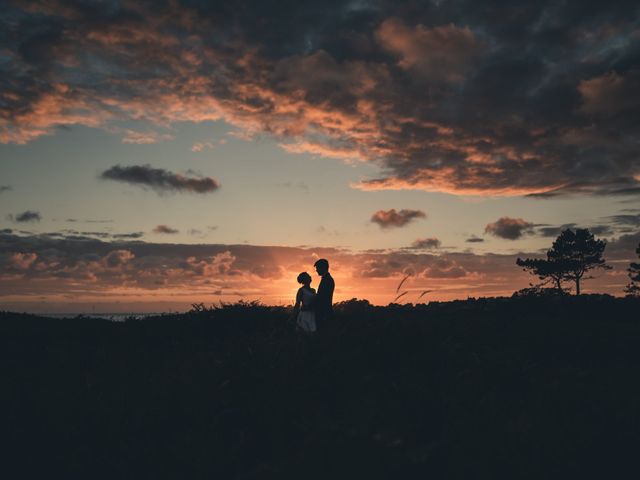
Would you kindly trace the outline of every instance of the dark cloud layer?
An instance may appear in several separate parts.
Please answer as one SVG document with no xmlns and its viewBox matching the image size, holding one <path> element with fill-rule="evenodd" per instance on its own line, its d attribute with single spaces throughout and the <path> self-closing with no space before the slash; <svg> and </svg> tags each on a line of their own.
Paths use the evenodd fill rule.
<svg viewBox="0 0 640 480">
<path fill-rule="evenodd" d="M 42 217 L 40 213 L 36 211 L 27 210 L 21 213 L 14 215 L 8 215 L 8 219 L 15 222 L 20 223 L 38 222 L 41 221 Z"/>
<path fill-rule="evenodd" d="M 426 218 L 426 214 L 422 210 L 402 209 L 397 212 L 394 208 L 389 210 L 380 210 L 374 213 L 369 221 L 378 224 L 382 229 L 403 227 L 415 220 L 421 218 Z"/>
<path fill-rule="evenodd" d="M 118 239 L 122 240 L 123 239 L 136 239 L 141 238 L 144 236 L 144 232 L 132 232 L 128 233 L 117 233 L 111 234 L 111 238 L 118 240 Z"/>
<path fill-rule="evenodd" d="M 621 226 L 636 227 L 640 227 L 640 214 L 620 214 L 609 217 L 612 222 L 617 225 Z"/>
<path fill-rule="evenodd" d="M 502 217 L 495 222 L 486 225 L 485 232 L 497 237 L 510 240 L 516 240 L 522 237 L 523 235 L 533 233 L 534 224 L 526 221 L 520 218 Z"/>
<path fill-rule="evenodd" d="M 124 166 L 116 165 L 101 173 L 99 178 L 106 180 L 114 180 L 144 187 L 148 187 L 160 193 L 175 192 L 186 192 L 202 194 L 213 192 L 219 188 L 219 183 L 214 179 L 210 177 L 199 177 L 187 176 L 158 168 L 153 168 L 149 165 L 144 165 Z"/>
<path fill-rule="evenodd" d="M 549 226 L 547 225 L 538 227 L 538 235 L 545 237 L 557 237 L 563 230 L 570 229 L 574 229 L 577 225 L 574 223 L 568 223 L 570 224 L 565 224 L 558 226 Z"/>
<path fill-rule="evenodd" d="M 473 236 L 466 239 L 465 242 L 470 243 L 481 243 L 485 241 L 483 238 L 475 236 Z"/>
<path fill-rule="evenodd" d="M 133 240 L 142 238 L 144 236 L 144 232 L 134 232 L 118 233 L 103 231 L 80 231 L 72 229 L 64 229 L 57 232 L 49 232 L 41 234 L 41 235 L 53 238 L 61 238 L 73 240 L 88 240 L 93 239 L 93 237 L 106 240 Z"/>
<path fill-rule="evenodd" d="M 0 185 L 0 194 L 7 192 L 12 190 L 12 187 L 9 185 Z"/>
<path fill-rule="evenodd" d="M 419 2 L 356 2 L 349 0 L 282 2 L 271 0 L 248 0 L 241 3 L 190 0 L 122 2 L 41 1 L 13 1 L 0 12 L 0 38 L 3 46 L 0 82 L 0 142 L 24 143 L 69 124 L 109 128 L 123 119 L 147 120 L 160 129 L 179 121 L 225 120 L 241 129 L 245 135 L 267 134 L 277 138 L 288 151 L 375 162 L 384 172 L 379 178 L 362 180 L 357 186 L 364 189 L 417 189 L 469 194 L 554 196 L 572 194 L 639 195 L 640 180 L 640 60 L 639 9 L 637 1 L 474 0 Z"/>
<path fill-rule="evenodd" d="M 80 223 L 113 223 L 114 221 L 115 220 L 107 219 L 82 219 L 68 218 L 64 221 L 66 222 L 73 223 L 79 222 Z"/>
<path fill-rule="evenodd" d="M 570 223 L 557 226 L 540 226 L 537 228 L 537 232 L 540 236 L 547 237 L 557 237 L 563 231 L 567 229 L 586 228 L 595 235 L 609 235 L 614 233 L 614 228 L 610 225 L 595 225 L 583 227 L 579 226 L 574 223 Z"/>
</svg>

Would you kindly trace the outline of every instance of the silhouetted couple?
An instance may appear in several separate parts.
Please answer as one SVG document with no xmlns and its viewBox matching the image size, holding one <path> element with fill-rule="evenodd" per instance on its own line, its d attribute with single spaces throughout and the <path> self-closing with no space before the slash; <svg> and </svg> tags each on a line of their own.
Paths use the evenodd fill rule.
<svg viewBox="0 0 640 480">
<path fill-rule="evenodd" d="M 333 314 L 332 302 L 335 283 L 329 272 L 329 262 L 325 259 L 320 259 L 314 263 L 315 270 L 321 278 L 317 293 L 311 286 L 312 278 L 307 272 L 303 272 L 298 275 L 297 280 L 302 285 L 297 292 L 293 315 L 296 320 L 296 324 L 299 329 L 306 332 L 313 332 L 325 329 Z"/>
</svg>

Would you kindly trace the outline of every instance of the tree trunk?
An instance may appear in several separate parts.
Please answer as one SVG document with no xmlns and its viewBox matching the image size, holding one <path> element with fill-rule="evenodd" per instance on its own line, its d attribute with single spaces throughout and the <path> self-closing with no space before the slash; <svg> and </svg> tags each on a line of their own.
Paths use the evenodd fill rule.
<svg viewBox="0 0 640 480">
<path fill-rule="evenodd" d="M 576 278 L 576 295 L 580 295 L 580 277 Z"/>
</svg>

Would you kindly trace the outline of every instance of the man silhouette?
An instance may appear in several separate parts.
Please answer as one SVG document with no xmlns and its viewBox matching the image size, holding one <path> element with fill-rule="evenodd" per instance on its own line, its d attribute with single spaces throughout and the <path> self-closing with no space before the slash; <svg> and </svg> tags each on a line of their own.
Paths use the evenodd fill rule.
<svg viewBox="0 0 640 480">
<path fill-rule="evenodd" d="M 320 259 L 315 262 L 314 266 L 317 273 L 321 276 L 321 280 L 318 289 L 315 301 L 316 322 L 318 330 L 322 330 L 326 328 L 326 325 L 330 320 L 333 314 L 332 302 L 335 283 L 329 272 L 329 262 L 325 259 Z"/>
</svg>

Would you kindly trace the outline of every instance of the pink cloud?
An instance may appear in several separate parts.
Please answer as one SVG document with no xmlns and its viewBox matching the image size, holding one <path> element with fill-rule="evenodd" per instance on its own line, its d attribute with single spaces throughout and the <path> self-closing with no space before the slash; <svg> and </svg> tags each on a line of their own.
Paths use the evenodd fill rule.
<svg viewBox="0 0 640 480">
<path fill-rule="evenodd" d="M 150 131 L 146 132 L 142 132 L 131 130 L 126 130 L 122 142 L 128 144 L 152 144 L 167 140 L 170 140 L 174 138 L 174 136 L 169 134 L 162 134 L 158 132 Z"/>
<path fill-rule="evenodd" d="M 25 270 L 32 266 L 38 257 L 36 253 L 14 253 L 11 257 L 11 263 L 17 268 L 21 270 Z"/>
</svg>

